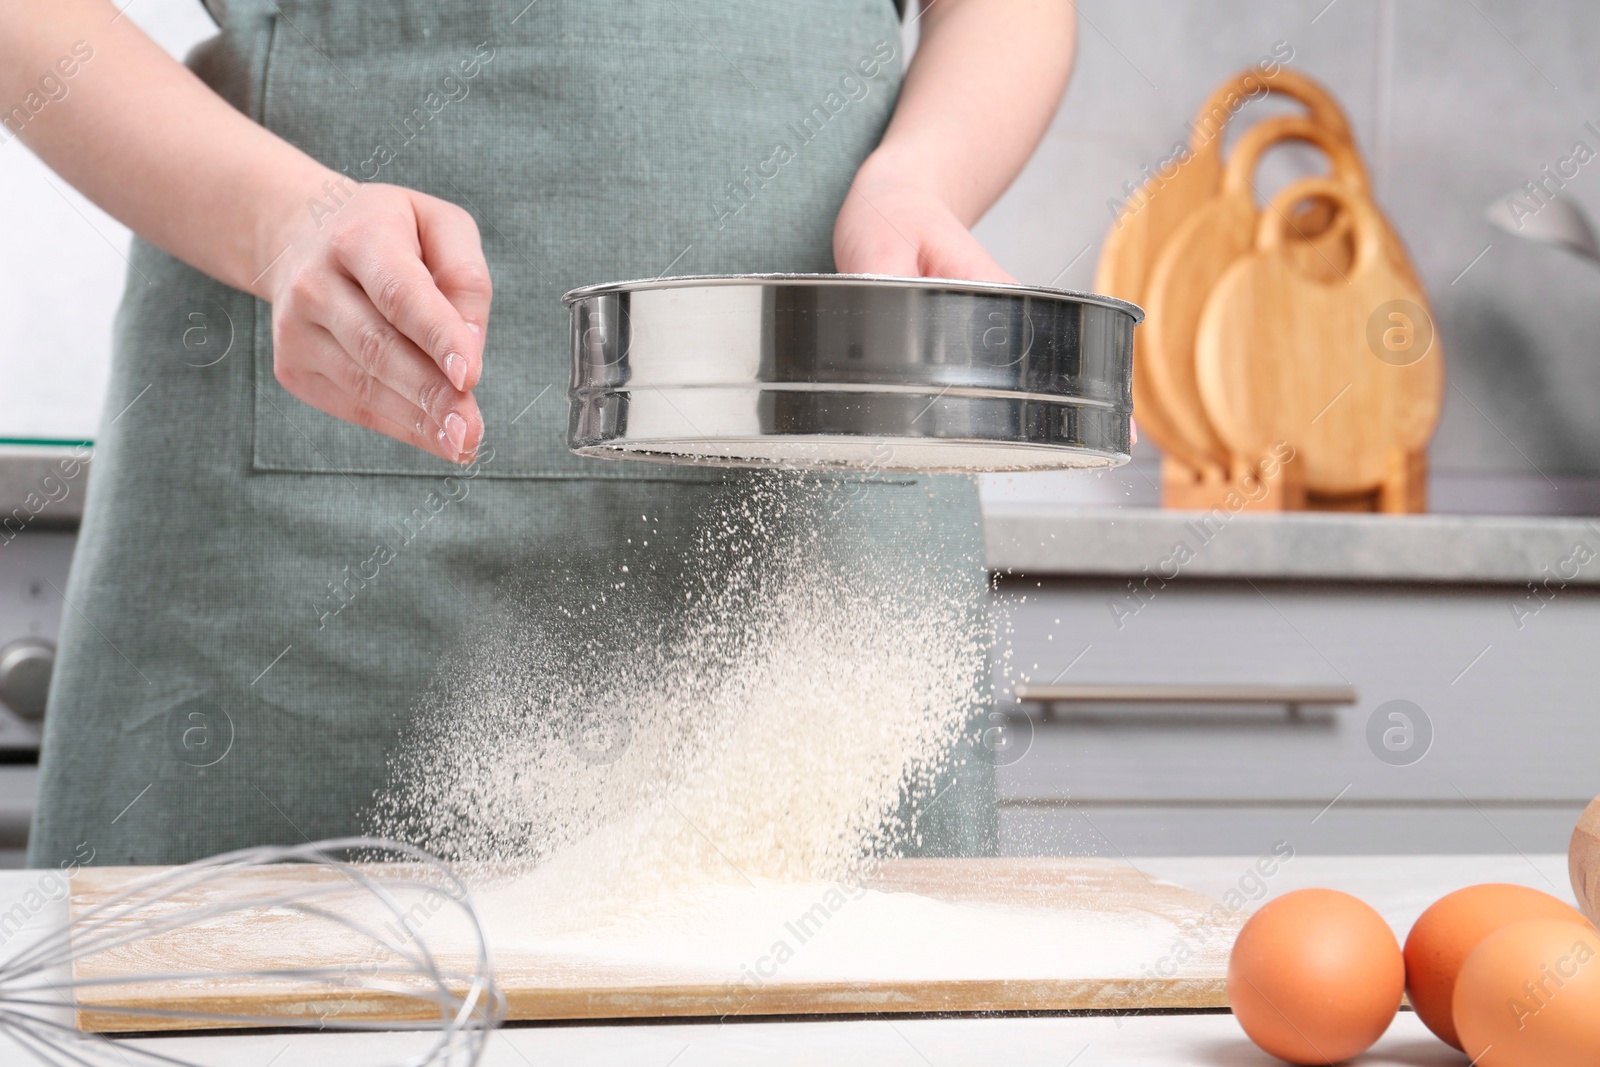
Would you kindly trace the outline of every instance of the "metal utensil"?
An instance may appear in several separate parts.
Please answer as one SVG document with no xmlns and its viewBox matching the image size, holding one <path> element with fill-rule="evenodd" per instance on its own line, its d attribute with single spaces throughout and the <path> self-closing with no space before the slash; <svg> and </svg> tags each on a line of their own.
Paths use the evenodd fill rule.
<svg viewBox="0 0 1600 1067">
<path fill-rule="evenodd" d="M 878 276 L 773 274 L 689 277 L 623 282 L 575 289 L 562 297 L 572 316 L 573 367 L 570 392 L 569 447 L 583 455 L 705 465 L 897 471 L 995 471 L 1117 466 L 1129 459 L 1132 334 L 1144 314 L 1134 305 L 1108 297 L 1040 287 Z"/>
<path fill-rule="evenodd" d="M 505 1017 L 506 1002 L 494 979 L 486 935 L 467 886 L 446 864 L 412 845 L 374 838 L 360 837 L 236 850 L 171 868 L 86 867 L 94 852 L 43 874 L 33 896 L 72 897 L 70 922 L 10 946 L 0 964 L 0 1039 L 33 1053 L 40 1063 L 185 1066 L 198 1062 L 150 1046 L 113 1040 L 108 1034 L 244 1028 L 420 1032 L 426 1039 L 400 1053 L 407 1067 L 445 1067 L 479 1064 L 491 1030 Z M 279 938 L 284 920 L 292 920 L 300 941 Z M 190 1050 L 207 1063 L 207 1045 Z"/>
<path fill-rule="evenodd" d="M 1527 208 L 1527 198 L 1523 190 L 1517 190 L 1491 204 L 1485 213 L 1489 221 L 1502 230 L 1537 242 L 1556 245 L 1566 249 L 1596 265 L 1600 265 L 1600 243 L 1586 214 L 1578 204 L 1565 196 L 1555 196 L 1547 200 L 1535 200 L 1536 209 Z M 1519 213 L 1512 208 L 1513 200 L 1524 208 L 1524 213 Z"/>
</svg>

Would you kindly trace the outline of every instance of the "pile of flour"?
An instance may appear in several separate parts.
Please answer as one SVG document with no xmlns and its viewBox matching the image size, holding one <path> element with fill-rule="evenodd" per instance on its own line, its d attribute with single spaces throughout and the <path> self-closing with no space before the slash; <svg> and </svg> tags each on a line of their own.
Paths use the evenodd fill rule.
<svg viewBox="0 0 1600 1067">
<path fill-rule="evenodd" d="M 476 892 L 476 906 L 497 957 L 515 970 L 528 960 L 569 961 L 575 973 L 626 975 L 629 981 L 703 982 L 752 993 L 774 982 L 855 982 L 1103 979 L 1110 975 L 1155 977 L 1158 961 L 1167 964 L 1179 943 L 1187 949 L 1181 962 L 1161 971 L 1163 978 L 1218 972 L 1225 964 L 1229 937 L 1198 938 L 1156 912 L 1026 908 L 983 902 L 964 903 L 867 888 L 857 883 L 756 881 L 752 884 L 709 883 L 678 888 L 575 926 L 564 922 L 562 909 L 549 909 L 541 891 L 555 886 L 535 877 Z"/>
</svg>

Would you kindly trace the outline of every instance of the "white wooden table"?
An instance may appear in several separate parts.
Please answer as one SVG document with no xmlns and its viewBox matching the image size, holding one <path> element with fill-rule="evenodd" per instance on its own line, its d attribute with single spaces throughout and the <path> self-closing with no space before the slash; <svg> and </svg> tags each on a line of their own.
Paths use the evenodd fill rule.
<svg viewBox="0 0 1600 1067">
<path fill-rule="evenodd" d="M 1226 1012 L 1159 1016 L 895 1018 L 517 1026 L 492 1036 L 484 1062 L 492 1067 L 554 1064 L 683 1067 L 738 1064 L 938 1067 L 1003 1062 L 1008 1067 L 1138 1067 L 1142 1065 L 1228 1067 L 1276 1063 L 1253 1048 Z M 1219 897 L 1230 890 L 1253 893 L 1264 899 L 1310 885 L 1340 888 L 1363 897 L 1385 916 L 1402 939 L 1411 922 L 1431 901 L 1457 887 L 1489 881 L 1523 884 L 1572 900 L 1564 855 L 1480 855 L 1403 857 L 1295 857 L 1268 879 L 1252 880 L 1254 857 L 1141 858 L 1135 861 L 1144 871 Z M 232 1067 L 287 1067 L 291 1065 L 359 1067 L 396 1062 L 423 1045 L 417 1036 L 398 1034 L 254 1034 L 165 1038 L 140 1044 L 183 1059 Z M 1432 1037 L 1411 1013 L 1405 1012 L 1361 1065 L 1458 1066 L 1461 1058 Z M 65 920 L 65 904 L 49 903 L 18 932 L 3 917 L 39 884 L 45 872 L 0 872 L 0 957 Z M 30 1060 L 0 1035 L 0 1064 L 27 1064 Z"/>
</svg>

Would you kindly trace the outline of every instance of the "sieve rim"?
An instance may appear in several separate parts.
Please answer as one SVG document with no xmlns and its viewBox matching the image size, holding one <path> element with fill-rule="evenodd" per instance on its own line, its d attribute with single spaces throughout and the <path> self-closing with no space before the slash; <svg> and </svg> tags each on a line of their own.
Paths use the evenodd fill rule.
<svg viewBox="0 0 1600 1067">
<path fill-rule="evenodd" d="M 743 285 L 814 286 L 850 286 L 934 290 L 958 293 L 1022 296 L 1100 306 L 1128 314 L 1136 326 L 1145 319 L 1145 311 L 1134 303 L 1107 295 L 1045 286 L 938 278 L 863 274 L 755 273 L 751 274 L 714 274 L 635 279 L 582 286 L 568 291 L 561 298 L 564 307 L 599 296 L 662 290 Z"/>
</svg>

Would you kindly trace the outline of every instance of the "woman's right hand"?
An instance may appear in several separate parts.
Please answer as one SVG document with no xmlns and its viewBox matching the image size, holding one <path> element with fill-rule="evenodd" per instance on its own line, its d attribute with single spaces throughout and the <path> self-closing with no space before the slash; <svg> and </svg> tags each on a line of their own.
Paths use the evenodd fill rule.
<svg viewBox="0 0 1600 1067">
<path fill-rule="evenodd" d="M 303 208 L 268 245 L 283 249 L 255 288 L 272 304 L 275 378 L 296 398 L 337 418 L 380 432 L 456 463 L 471 462 L 482 440 L 485 426 L 472 391 L 481 377 L 484 336 L 491 300 L 491 282 L 476 223 L 470 214 L 451 203 L 405 188 L 382 184 L 359 184 L 335 175 L 337 208 L 316 215 Z"/>
<path fill-rule="evenodd" d="M 50 167 L 134 232 L 213 278 L 272 302 L 276 377 L 291 394 L 324 412 L 402 440 L 454 462 L 470 462 L 483 439 L 482 417 L 471 392 L 479 380 L 492 288 L 476 225 L 463 209 L 411 190 L 382 184 L 359 185 L 253 122 L 140 31 L 110 0 L 10 0 L 0 5 L 0 107 L 38 96 L 45 79 L 71 79 L 69 105 L 65 88 L 22 120 L 9 113 L 7 132 L 19 135 Z"/>
</svg>

